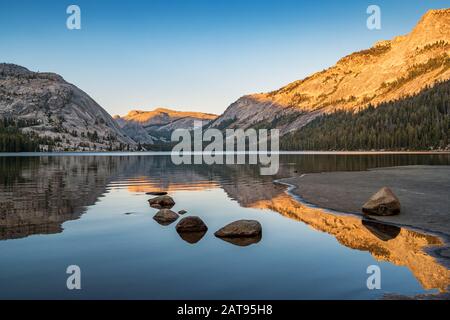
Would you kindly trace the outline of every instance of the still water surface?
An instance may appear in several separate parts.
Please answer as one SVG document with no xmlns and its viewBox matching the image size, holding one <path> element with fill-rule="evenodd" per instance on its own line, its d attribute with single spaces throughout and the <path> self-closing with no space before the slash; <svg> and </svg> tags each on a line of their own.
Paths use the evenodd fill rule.
<svg viewBox="0 0 450 320">
<path fill-rule="evenodd" d="M 443 291 L 449 284 L 448 270 L 437 263 L 434 258 L 424 252 L 424 247 L 440 245 L 441 239 L 409 230 L 370 224 L 350 215 L 335 215 L 320 209 L 307 207 L 287 195 L 284 186 L 274 183 L 274 179 L 310 172 L 364 170 L 368 168 L 419 164 L 436 165 L 450 165 L 450 155 L 282 155 L 279 174 L 275 177 L 259 176 L 259 167 L 238 165 L 210 166 L 203 165 L 175 166 L 167 155 L 114 155 L 0 157 L 0 298 L 115 299 L 366 299 L 381 298 L 386 292 L 410 295 Z M 187 210 L 187 215 L 198 215 L 208 226 L 208 232 L 199 239 L 182 238 L 175 230 L 176 222 L 164 227 L 151 218 L 158 211 L 149 207 L 147 192 L 165 190 L 177 202 L 172 211 Z M 256 219 L 263 227 L 263 238 L 248 242 L 229 243 L 213 236 L 216 230 L 237 219 Z M 70 265 L 79 265 L 82 273 L 82 289 L 69 291 L 66 287 L 66 268 Z M 374 264 L 380 266 L 382 273 L 382 290 L 368 290 L 366 268 Z"/>
</svg>

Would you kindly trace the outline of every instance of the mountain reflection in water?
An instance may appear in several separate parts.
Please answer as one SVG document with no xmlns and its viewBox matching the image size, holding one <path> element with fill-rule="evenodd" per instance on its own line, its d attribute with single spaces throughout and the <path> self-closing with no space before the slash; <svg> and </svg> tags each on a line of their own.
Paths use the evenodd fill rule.
<svg viewBox="0 0 450 320">
<path fill-rule="evenodd" d="M 62 224 L 67 221 L 79 219 L 87 207 L 95 205 L 99 199 L 115 189 L 126 188 L 129 193 L 143 193 L 163 190 L 169 192 L 223 189 L 231 200 L 237 201 L 244 208 L 268 209 L 291 219 L 305 223 L 315 230 L 332 235 L 341 244 L 349 248 L 369 252 L 376 260 L 389 262 L 399 266 L 406 266 L 425 289 L 438 289 L 443 292 L 450 285 L 450 272 L 425 251 L 426 247 L 443 245 L 439 238 L 414 231 L 360 219 L 354 216 L 336 215 L 323 210 L 303 205 L 285 193 L 285 188 L 272 182 L 276 179 L 289 176 L 297 173 L 342 170 L 362 170 L 372 167 L 417 164 L 449 164 L 449 157 L 437 155 L 390 155 L 366 156 L 308 155 L 282 156 L 279 173 L 276 177 L 260 176 L 258 167 L 237 165 L 207 166 L 203 165 L 179 166 L 173 165 L 168 156 L 121 156 L 0 157 L 0 240 L 23 238 L 35 234 L 51 234 L 63 232 Z M 179 234 L 180 239 L 194 245 L 203 240 L 205 233 Z M 238 246 L 246 246 L 258 243 L 261 239 L 222 239 Z"/>
<path fill-rule="evenodd" d="M 425 249 L 431 246 L 440 246 L 444 244 L 440 238 L 410 230 L 359 219 L 358 217 L 333 214 L 321 209 L 312 208 L 298 202 L 286 194 L 281 194 L 269 200 L 262 200 L 252 205 L 254 207 L 273 210 L 285 216 L 305 223 L 314 229 L 334 236 L 338 242 L 347 247 L 354 249 L 369 252 L 377 261 L 386 261 L 396 265 L 408 267 L 417 279 L 425 289 L 438 289 L 444 292 L 450 284 L 450 270 L 438 263 L 435 258 L 426 253 Z"/>
</svg>

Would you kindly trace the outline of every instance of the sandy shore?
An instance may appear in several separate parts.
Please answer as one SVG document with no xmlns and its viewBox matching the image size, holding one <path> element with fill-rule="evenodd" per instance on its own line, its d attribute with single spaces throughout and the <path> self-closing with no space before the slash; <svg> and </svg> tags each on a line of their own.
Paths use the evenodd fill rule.
<svg viewBox="0 0 450 320">
<path fill-rule="evenodd" d="M 320 207 L 342 212 L 362 215 L 361 208 L 368 198 L 384 185 L 391 188 L 400 200 L 402 208 L 401 214 L 389 217 L 372 217 L 380 221 L 416 228 L 441 235 L 448 241 L 450 237 L 450 166 L 406 166 L 399 167 L 372 169 L 367 171 L 349 172 L 332 172 L 308 174 L 301 174 L 297 177 L 283 179 L 280 181 L 295 186 L 293 193 L 299 196 L 306 202 Z M 444 257 L 450 257 L 448 248 L 439 254 Z"/>
</svg>

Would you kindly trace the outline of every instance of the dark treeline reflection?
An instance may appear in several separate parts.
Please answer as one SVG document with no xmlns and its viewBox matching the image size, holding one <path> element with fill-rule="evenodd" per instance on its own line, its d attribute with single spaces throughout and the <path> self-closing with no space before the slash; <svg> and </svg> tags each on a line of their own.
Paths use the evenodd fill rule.
<svg viewBox="0 0 450 320">
<path fill-rule="evenodd" d="M 342 154 L 310 154 L 306 155 L 281 155 L 281 164 L 290 164 L 295 167 L 298 171 L 303 173 L 314 172 L 339 171 L 360 171 L 372 168 L 413 165 L 449 165 L 450 161 L 450 156 L 447 154 L 350 154 L 346 155 Z"/>
<path fill-rule="evenodd" d="M 20 238 L 33 234 L 62 232 L 61 224 L 66 221 L 79 218 L 87 206 L 93 205 L 113 185 L 130 186 L 130 191 L 145 191 L 176 188 L 181 189 L 193 189 L 211 185 L 222 187 L 229 197 L 245 207 L 260 200 L 268 200 L 283 192 L 283 188 L 272 183 L 274 179 L 311 172 L 365 170 L 369 168 L 411 165 L 449 165 L 450 156 L 442 154 L 426 155 L 402 155 L 384 154 L 362 155 L 280 155 L 280 170 L 276 176 L 261 176 L 258 165 L 173 165 L 170 156 L 156 155 L 113 155 L 6 157 L 0 157 L 0 239 Z"/>
</svg>

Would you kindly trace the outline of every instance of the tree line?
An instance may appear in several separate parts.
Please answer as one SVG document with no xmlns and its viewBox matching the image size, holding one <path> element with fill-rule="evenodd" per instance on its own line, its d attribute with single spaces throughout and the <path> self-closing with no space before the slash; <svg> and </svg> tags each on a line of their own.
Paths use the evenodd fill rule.
<svg viewBox="0 0 450 320">
<path fill-rule="evenodd" d="M 42 151 L 42 146 L 46 146 L 46 151 L 51 151 L 56 142 L 55 139 L 48 137 L 40 137 L 35 133 L 30 132 L 28 133 L 22 132 L 21 128 L 33 126 L 37 124 L 35 119 L 29 120 L 8 118 L 0 119 L 0 152 L 35 152 Z"/>
<path fill-rule="evenodd" d="M 338 111 L 318 117 L 302 128 L 281 138 L 281 150 L 426 150 L 449 149 L 450 125 L 450 81 L 444 81 L 427 88 L 416 95 L 404 99 L 383 103 L 377 106 L 370 105 L 358 112 L 348 111 Z"/>
</svg>

